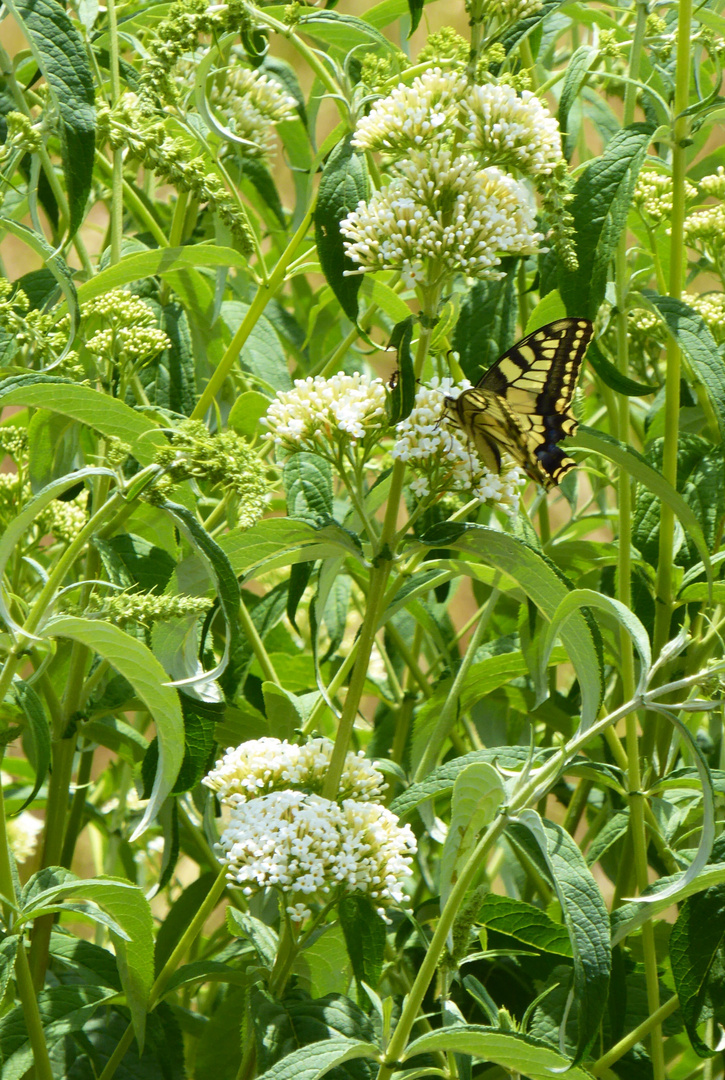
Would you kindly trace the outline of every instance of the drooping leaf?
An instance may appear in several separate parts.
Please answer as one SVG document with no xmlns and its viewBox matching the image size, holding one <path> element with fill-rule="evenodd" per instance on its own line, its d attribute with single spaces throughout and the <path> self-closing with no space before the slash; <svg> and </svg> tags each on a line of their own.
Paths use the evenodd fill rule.
<svg viewBox="0 0 725 1080">
<path fill-rule="evenodd" d="M 597 1035 L 606 1004 L 611 968 L 611 952 L 609 916 L 599 889 L 575 841 L 565 830 L 549 821 L 542 820 L 534 810 L 525 810 L 519 816 L 518 822 L 509 826 L 509 833 L 516 844 L 522 847 L 552 887 L 559 901 L 571 943 L 574 965 L 573 994 L 578 1002 L 578 1031 L 573 1065 L 577 1065 L 585 1056 Z"/>
<path fill-rule="evenodd" d="M 386 925 L 384 920 L 374 909 L 369 899 L 361 893 L 351 893 L 342 898 L 338 907 L 340 922 L 348 952 L 358 986 L 364 982 L 375 990 L 380 980 L 383 965 L 386 937 Z"/>
<path fill-rule="evenodd" d="M 410 347 L 413 329 L 413 317 L 409 316 L 394 327 L 387 348 L 397 350 L 397 369 L 387 406 L 390 425 L 399 423 L 410 415 L 415 401 L 416 387 L 414 367 Z"/>
<path fill-rule="evenodd" d="M 329 461 L 315 454 L 302 451 L 289 456 L 284 466 L 283 479 L 287 502 L 288 517 L 317 525 L 332 518 L 333 502 L 332 472 Z"/>
<path fill-rule="evenodd" d="M 357 265 L 345 254 L 343 237 L 338 224 L 369 195 L 369 181 L 365 157 L 354 149 L 348 135 L 333 151 L 323 169 L 314 216 L 316 242 L 321 267 L 327 281 L 345 313 L 355 323 L 358 316 L 358 295 L 362 280 L 360 274 L 344 275 L 357 269 Z M 319 16 L 333 13 L 317 12 Z"/>
<path fill-rule="evenodd" d="M 460 364 L 465 376 L 473 383 L 478 382 L 486 370 L 514 343 L 518 308 L 516 281 L 518 260 L 511 258 L 503 258 L 501 264 L 502 277 L 492 281 L 483 280 L 475 283 L 463 300 L 458 321 L 454 329 L 452 345 L 460 357 Z"/>
<path fill-rule="evenodd" d="M 475 1025 L 460 1025 L 427 1033 L 410 1043 L 402 1056 L 405 1062 L 421 1054 L 452 1051 L 474 1055 L 485 1061 L 534 1080 L 550 1080 L 553 1073 L 565 1072 L 569 1080 L 589 1080 L 590 1076 L 587 1070 L 574 1066 L 562 1055 L 552 1048 L 550 1044 L 521 1033 L 506 1033 Z"/>
<path fill-rule="evenodd" d="M 443 908 L 462 868 L 475 846 L 481 833 L 493 820 L 505 796 L 501 777 L 491 765 L 485 762 L 470 763 L 458 774 L 453 787 L 449 828 L 440 858 L 440 903 Z"/>
<path fill-rule="evenodd" d="M 184 732 L 182 713 L 176 693 L 167 683 L 166 673 L 149 649 L 141 642 L 131 637 L 114 624 L 103 621 L 70 616 L 60 616 L 50 620 L 42 630 L 46 637 L 67 637 L 80 642 L 101 656 L 128 680 L 154 720 L 159 741 L 159 763 L 152 793 L 140 823 L 135 830 L 132 839 L 142 834 L 154 819 L 161 805 L 173 788 L 183 759 Z"/>
<path fill-rule="evenodd" d="M 572 947 L 567 928 L 563 925 L 554 921 L 546 912 L 526 902 L 506 896 L 490 893 L 485 897 L 476 918 L 490 929 L 509 936 L 543 951 L 568 957 L 572 957 Z"/>
<path fill-rule="evenodd" d="M 35 780 L 31 791 L 17 812 L 21 812 L 34 800 L 48 773 L 51 759 L 51 738 L 49 721 L 42 701 L 32 686 L 18 677 L 13 684 L 13 691 L 24 713 L 28 723 L 24 744 L 29 761 L 35 771 Z"/>
</svg>

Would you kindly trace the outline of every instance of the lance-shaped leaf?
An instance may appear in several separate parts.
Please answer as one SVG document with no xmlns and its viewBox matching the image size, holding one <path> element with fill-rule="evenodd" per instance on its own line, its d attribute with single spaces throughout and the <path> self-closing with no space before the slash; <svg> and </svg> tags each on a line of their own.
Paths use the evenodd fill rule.
<svg viewBox="0 0 725 1080">
<path fill-rule="evenodd" d="M 161 805 L 172 790 L 180 769 L 184 752 L 184 725 L 178 697 L 174 690 L 166 684 L 167 676 L 162 666 L 145 644 L 108 622 L 69 616 L 62 616 L 49 620 L 43 631 L 46 637 L 68 637 L 85 645 L 104 659 L 126 678 L 148 710 L 156 726 L 159 750 L 159 762 L 151 796 L 140 823 L 133 833 L 132 840 L 141 835 L 154 819 Z"/>
<path fill-rule="evenodd" d="M 397 424 L 409 416 L 414 406 L 416 390 L 415 372 L 410 347 L 413 329 L 413 317 L 409 316 L 394 327 L 387 348 L 397 350 L 398 365 L 388 404 L 388 417 L 391 424 Z"/>
<path fill-rule="evenodd" d="M 577 271 L 559 265 L 558 286 L 569 315 L 594 318 L 604 295 L 610 263 L 625 224 L 635 182 L 654 130 L 648 124 L 633 124 L 617 133 L 607 145 L 603 155 L 589 164 L 574 186 L 574 197 L 570 209 L 574 219 L 578 265 Z"/>
<path fill-rule="evenodd" d="M 45 78 L 59 118 L 61 153 L 69 207 L 69 235 L 73 235 L 81 224 L 91 186 L 95 145 L 94 81 L 83 40 L 59 0 L 7 0 L 6 5 L 20 24 L 36 61 Z"/>
<path fill-rule="evenodd" d="M 469 765 L 459 774 L 453 787 L 450 822 L 440 861 L 440 901 L 442 910 L 457 879 L 459 871 L 470 855 L 482 831 L 493 820 L 504 797 L 504 790 L 501 778 L 492 765 L 485 762 L 477 762 Z"/>
<path fill-rule="evenodd" d="M 517 1073 L 532 1080 L 551 1080 L 552 1075 L 565 1071 L 567 1080 L 591 1080 L 591 1074 L 586 1070 L 574 1066 L 548 1043 L 523 1034 L 494 1031 L 489 1027 L 470 1025 L 461 1025 L 431 1032 L 420 1037 L 408 1045 L 402 1057 L 406 1061 L 423 1054 L 451 1051 L 470 1054 L 489 1063 L 500 1066 L 510 1073 Z"/>
<path fill-rule="evenodd" d="M 379 1050 L 373 1043 L 337 1037 L 311 1043 L 294 1051 L 275 1064 L 260 1076 L 257 1080 L 318 1080 L 337 1066 L 360 1058 L 375 1060 L 379 1057 Z"/>
<path fill-rule="evenodd" d="M 566 831 L 554 823 L 542 820 L 534 810 L 524 810 L 509 828 L 508 834 L 517 846 L 524 851 L 551 885 L 559 902 L 572 947 L 574 974 L 572 993 L 578 1003 L 578 1030 L 573 1065 L 577 1065 L 585 1056 L 597 1035 L 606 1005 L 611 969 L 611 952 L 609 916 L 599 889 L 576 843 Z M 562 1021 L 562 1032 L 566 1026 L 568 1008 Z"/>
<path fill-rule="evenodd" d="M 44 781 L 50 766 L 51 756 L 51 743 L 50 726 L 42 701 L 31 685 L 20 678 L 16 678 L 13 684 L 13 690 L 28 722 L 26 746 L 29 761 L 35 770 L 35 780 L 31 791 L 22 805 L 15 813 L 18 814 L 33 801 Z"/>
<path fill-rule="evenodd" d="M 358 315 L 358 295 L 362 280 L 359 273 L 347 277 L 345 273 L 360 269 L 344 252 L 344 239 L 339 228 L 340 222 L 369 194 L 369 179 L 364 155 L 356 152 L 347 136 L 330 155 L 322 173 L 314 216 L 315 236 L 321 268 L 342 309 L 351 321 L 356 322 Z M 333 12 L 319 12 L 312 16 L 305 16 L 302 21 L 325 15 L 333 16 Z"/>
</svg>

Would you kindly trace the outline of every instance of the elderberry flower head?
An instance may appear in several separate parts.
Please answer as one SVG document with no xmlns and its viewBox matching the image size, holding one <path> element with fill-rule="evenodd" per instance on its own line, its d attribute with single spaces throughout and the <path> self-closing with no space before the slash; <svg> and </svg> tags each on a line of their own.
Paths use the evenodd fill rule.
<svg viewBox="0 0 725 1080">
<path fill-rule="evenodd" d="M 254 798 L 282 789 L 293 788 L 319 794 L 322 790 L 332 755 L 333 743 L 325 738 L 316 738 L 301 746 L 269 737 L 248 741 L 235 748 L 230 747 L 202 782 L 216 792 L 220 801 L 234 807 Z M 361 752 L 346 755 L 339 787 L 339 798 L 365 801 L 377 799 L 386 788 L 382 775 Z"/>
<path fill-rule="evenodd" d="M 385 413 L 386 391 L 381 379 L 371 379 L 365 374 L 346 375 L 340 373 L 328 378 L 317 376 L 295 381 L 292 390 L 279 392 L 269 408 L 263 423 L 274 433 L 275 443 L 287 452 L 306 450 L 322 454 L 332 454 L 336 444 L 361 443 L 370 432 L 378 433 Z"/>
<path fill-rule="evenodd" d="M 444 269 L 450 272 L 462 272 L 473 277 L 493 277 L 503 254 L 533 254 L 544 237 L 537 231 L 527 192 L 518 182 L 494 168 L 480 169 L 475 161 L 464 153 L 454 158 L 448 150 L 442 150 L 432 155 L 413 152 L 407 161 L 399 164 L 398 172 L 386 187 L 358 205 L 340 224 L 348 257 L 360 267 L 360 273 L 392 268 L 413 277 L 421 262 L 427 264 L 432 276 Z"/>
<path fill-rule="evenodd" d="M 328 903 L 348 893 L 363 893 L 376 905 L 379 914 L 384 915 L 386 907 L 404 902 L 403 880 L 408 874 L 417 843 L 409 825 L 400 826 L 394 814 L 379 804 L 346 800 L 340 805 L 316 795 L 293 790 L 272 792 L 234 808 L 218 845 L 221 861 L 227 862 L 227 880 L 241 886 L 247 897 L 262 888 L 275 887 L 285 895 L 287 913 L 293 922 L 301 923 L 312 915 L 312 905 Z"/>
<path fill-rule="evenodd" d="M 700 247 L 716 255 L 721 254 L 725 245 L 725 205 L 709 206 L 704 210 L 689 214 L 684 222 L 684 231 L 685 241 L 689 246 Z"/>
<path fill-rule="evenodd" d="M 18 816 L 7 820 L 7 836 L 9 845 L 15 860 L 19 863 L 25 862 L 35 853 L 39 835 L 43 828 L 43 823 L 26 810 Z"/>
<path fill-rule="evenodd" d="M 639 174 L 635 186 L 633 197 L 634 204 L 655 226 L 671 217 L 673 205 L 673 197 L 672 176 L 650 169 L 642 169 Z M 697 190 L 689 183 L 685 181 L 685 197 L 687 201 L 691 201 L 697 197 Z"/>
<path fill-rule="evenodd" d="M 526 18 L 540 11 L 543 6 L 543 0 L 487 0 L 485 12 L 487 19 L 497 15 L 504 22 L 515 22 L 521 19 Z"/>
<path fill-rule="evenodd" d="M 398 437 L 392 452 L 393 457 L 405 461 L 416 475 L 411 485 L 412 492 L 419 497 L 451 491 L 467 491 L 482 502 L 502 508 L 512 515 L 517 513 L 525 476 L 514 463 L 503 464 L 500 474 L 493 473 L 480 461 L 474 447 L 465 437 L 458 427 L 450 422 L 445 413 L 445 398 L 454 398 L 471 385 L 466 380 L 456 385 L 450 378 L 432 379 L 430 386 L 423 386 L 417 392 L 414 408 L 408 417 L 396 427 Z"/>
</svg>

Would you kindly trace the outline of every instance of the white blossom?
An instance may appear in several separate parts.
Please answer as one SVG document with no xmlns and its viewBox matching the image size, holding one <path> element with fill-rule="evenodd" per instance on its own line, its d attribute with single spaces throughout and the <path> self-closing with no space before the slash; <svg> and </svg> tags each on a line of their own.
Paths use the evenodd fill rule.
<svg viewBox="0 0 725 1080">
<path fill-rule="evenodd" d="M 202 782 L 215 791 L 221 801 L 233 807 L 244 803 L 248 800 L 280 789 L 295 788 L 317 793 L 321 792 L 330 765 L 333 743 L 325 738 L 316 738 L 301 746 L 269 737 L 248 741 L 235 748 L 230 747 Z M 339 799 L 349 798 L 366 801 L 378 798 L 386 788 L 383 776 L 360 751 L 346 753 L 339 788 Z"/>
<path fill-rule="evenodd" d="M 550 175 L 562 160 L 561 140 L 558 122 L 535 94 L 525 89 L 519 95 L 511 85 L 488 83 L 470 87 L 466 101 L 469 117 L 469 136 L 472 144 L 486 162 L 507 167 L 513 167 L 534 178 Z"/>
<path fill-rule="evenodd" d="M 376 103 L 368 115 L 358 120 L 352 144 L 362 150 L 383 151 L 392 154 L 406 152 L 411 148 L 421 148 L 448 138 L 466 91 L 466 80 L 456 72 L 444 73 L 437 67 L 414 79 L 410 87 L 402 83 L 387 96 Z"/>
<path fill-rule="evenodd" d="M 409 825 L 400 826 L 394 814 L 380 804 L 347 800 L 340 805 L 314 794 L 289 790 L 273 792 L 234 807 L 218 846 L 221 860 L 227 863 L 229 881 L 241 887 L 247 897 L 262 888 L 274 887 L 282 891 L 288 901 L 286 909 L 292 921 L 301 922 L 311 914 L 313 904 L 323 904 L 345 893 L 362 893 L 369 897 L 382 916 L 387 906 L 404 902 L 403 880 L 407 877 L 417 843 Z"/>
<path fill-rule="evenodd" d="M 35 852 L 39 835 L 43 828 L 43 823 L 30 812 L 25 811 L 16 817 L 7 819 L 7 836 L 10 848 L 17 862 L 22 863 L 29 859 Z"/>
<path fill-rule="evenodd" d="M 518 511 L 521 489 L 526 480 L 522 471 L 512 463 L 503 463 L 500 475 L 492 472 L 481 462 L 473 445 L 461 430 L 446 417 L 445 398 L 455 398 L 471 385 L 467 380 L 455 385 L 449 377 L 441 380 L 434 378 L 429 386 L 423 386 L 417 391 L 414 409 L 396 428 L 397 440 L 392 451 L 393 457 L 406 461 L 416 475 L 410 487 L 418 497 L 445 491 L 468 491 L 482 502 L 501 507 L 513 515 Z"/>
<path fill-rule="evenodd" d="M 502 254 L 533 254 L 543 237 L 537 231 L 526 188 L 494 167 L 481 170 L 473 159 L 463 153 L 453 159 L 449 151 L 441 150 L 435 154 L 412 153 L 407 161 L 399 164 L 398 172 L 387 186 L 373 195 L 369 202 L 363 201 L 340 223 L 347 255 L 365 271 L 396 269 L 410 276 L 423 260 L 476 277 L 491 276 Z"/>
<path fill-rule="evenodd" d="M 356 373 L 352 375 L 336 374 L 329 378 L 318 376 L 295 381 L 293 390 L 279 392 L 269 408 L 263 423 L 273 431 L 276 444 L 291 450 L 304 450 L 319 451 L 322 446 L 330 447 L 335 440 L 362 441 L 369 430 L 377 430 L 385 414 L 386 390 L 382 379 L 371 379 L 365 374 Z"/>
</svg>

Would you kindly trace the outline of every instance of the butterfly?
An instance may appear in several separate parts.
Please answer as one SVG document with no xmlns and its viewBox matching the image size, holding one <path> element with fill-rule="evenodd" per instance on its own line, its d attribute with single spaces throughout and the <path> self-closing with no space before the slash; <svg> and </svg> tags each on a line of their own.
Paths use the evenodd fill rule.
<svg viewBox="0 0 725 1080">
<path fill-rule="evenodd" d="M 445 416 L 456 424 L 472 441 L 479 456 L 491 472 L 500 473 L 501 453 L 505 450 L 524 470 L 530 478 L 548 490 L 558 484 L 575 463 L 557 444 L 576 430 L 578 422 L 569 410 L 582 360 L 593 333 L 593 322 L 582 318 L 562 318 L 540 328 L 519 341 L 489 368 L 476 386 L 464 391 L 456 398 L 445 398 Z"/>
</svg>

